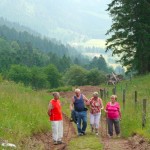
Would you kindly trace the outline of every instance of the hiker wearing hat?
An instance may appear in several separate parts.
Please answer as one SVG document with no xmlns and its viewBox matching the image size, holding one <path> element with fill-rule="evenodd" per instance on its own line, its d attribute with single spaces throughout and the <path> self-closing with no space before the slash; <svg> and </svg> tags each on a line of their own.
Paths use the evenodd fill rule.
<svg viewBox="0 0 150 150">
<path fill-rule="evenodd" d="M 102 99 L 97 96 L 99 95 L 98 92 L 94 92 L 93 95 L 93 97 L 89 100 L 90 114 L 90 118 L 91 132 L 94 132 L 94 129 L 97 136 L 98 134 L 99 125 L 100 121 L 101 113 L 101 109 L 103 109 L 103 104 Z"/>
</svg>

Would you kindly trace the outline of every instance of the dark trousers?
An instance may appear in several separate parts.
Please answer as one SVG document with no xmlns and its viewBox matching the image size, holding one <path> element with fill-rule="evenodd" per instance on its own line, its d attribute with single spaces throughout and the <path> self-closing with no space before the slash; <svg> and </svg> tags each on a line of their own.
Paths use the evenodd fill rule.
<svg viewBox="0 0 150 150">
<path fill-rule="evenodd" d="M 111 119 L 107 118 L 108 126 L 108 134 L 111 136 L 113 136 L 113 124 L 115 128 L 116 135 L 120 134 L 120 126 L 119 119 Z"/>
</svg>

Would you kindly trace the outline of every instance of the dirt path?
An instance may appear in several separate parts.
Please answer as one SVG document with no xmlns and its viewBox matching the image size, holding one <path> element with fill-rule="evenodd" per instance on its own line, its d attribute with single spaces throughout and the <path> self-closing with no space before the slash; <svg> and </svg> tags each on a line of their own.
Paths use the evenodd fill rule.
<svg viewBox="0 0 150 150">
<path fill-rule="evenodd" d="M 31 137 L 32 138 L 27 139 L 24 141 L 22 143 L 23 146 L 19 149 L 34 150 L 65 150 L 68 143 L 71 139 L 71 138 L 75 136 L 75 130 L 72 123 L 71 123 L 69 118 L 64 114 L 63 115 L 63 119 L 64 135 L 63 140 L 64 144 L 56 145 L 53 144 L 52 135 L 52 133 L 51 132 L 36 134 Z"/>
<path fill-rule="evenodd" d="M 67 150 L 67 145 L 70 140 L 75 136 L 76 136 L 76 129 L 72 126 L 74 125 L 70 122 L 70 118 L 68 118 L 64 113 L 63 116 L 63 120 L 64 126 L 63 124 L 64 130 L 64 136 L 63 140 L 65 143 L 66 144 L 57 145 L 53 145 L 52 136 L 51 132 L 39 134 L 35 135 L 31 138 L 26 146 L 26 149 L 30 149 L 35 150 L 39 149 L 46 150 Z M 118 138 L 111 138 L 113 139 L 108 138 L 106 131 L 106 119 L 104 118 L 101 119 L 100 138 L 100 142 L 101 140 L 104 146 L 104 150 L 132 150 L 130 149 L 139 150 L 150 150 L 150 146 L 143 138 L 139 137 L 136 135 L 127 140 L 128 139 Z M 95 91 L 99 91 L 100 88 L 95 86 L 84 86 L 80 88 L 83 94 L 85 94 L 88 98 L 92 96 L 92 93 Z M 66 100 L 63 105 L 64 105 L 70 101 L 72 96 L 74 95 L 74 92 L 60 92 L 61 97 L 65 98 Z M 37 145 L 39 146 L 37 149 Z"/>
<path fill-rule="evenodd" d="M 127 139 L 124 139 L 120 137 L 118 138 L 114 136 L 113 138 L 109 138 L 107 134 L 106 118 L 102 118 L 101 121 L 101 126 L 100 131 L 101 135 L 101 139 L 104 146 L 104 150 L 131 150 L 133 149 L 131 145 Z"/>
<path fill-rule="evenodd" d="M 104 150 L 130 150 L 132 149 L 130 144 L 128 140 L 120 138 L 117 138 L 109 139 L 106 132 L 106 119 L 102 118 L 102 128 L 100 129 L 101 137 L 100 137 L 104 146 Z M 84 86 L 79 88 L 81 89 L 81 90 L 83 94 L 84 94 L 88 97 L 91 97 L 93 92 L 95 91 L 99 91 L 100 89 L 99 87 L 95 86 Z M 64 92 L 60 93 L 61 95 L 62 96 L 69 100 L 74 94 L 74 92 L 72 92 L 62 93 Z"/>
<path fill-rule="evenodd" d="M 128 139 L 121 138 L 111 138 L 113 139 L 108 138 L 106 128 L 106 118 L 103 117 L 101 120 L 102 121 L 101 124 L 102 125 L 100 129 L 100 140 L 104 146 L 104 150 L 133 150 L 131 149 L 138 150 L 150 150 L 150 145 L 144 139 L 139 136 L 135 135 L 132 137 Z M 84 94 L 88 97 L 91 97 L 93 92 L 95 91 L 99 91 L 100 89 L 99 87 L 95 86 L 82 86 L 80 88 L 83 94 Z M 74 92 L 60 92 L 61 96 L 65 98 L 69 101 L 74 94 Z"/>
<path fill-rule="evenodd" d="M 104 146 L 104 150 L 150 150 L 150 143 L 147 141 L 142 137 L 138 135 L 136 135 L 136 134 L 131 137 L 130 137 L 127 139 L 121 138 L 123 137 L 118 138 L 114 136 L 113 138 L 108 138 L 106 130 L 107 126 L 106 128 L 106 120 L 107 119 L 103 118 L 101 120 L 101 125 L 102 125 L 100 129 L 101 139 Z"/>
</svg>

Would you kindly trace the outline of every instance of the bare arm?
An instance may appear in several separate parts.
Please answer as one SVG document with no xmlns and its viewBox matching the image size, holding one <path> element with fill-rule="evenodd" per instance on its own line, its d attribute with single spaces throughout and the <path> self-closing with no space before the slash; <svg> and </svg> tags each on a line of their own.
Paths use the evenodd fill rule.
<svg viewBox="0 0 150 150">
<path fill-rule="evenodd" d="M 85 105 L 89 105 L 89 100 L 84 96 L 86 95 L 83 95 L 83 99 L 85 103 Z"/>
<path fill-rule="evenodd" d="M 104 109 L 104 107 L 102 99 L 100 99 L 101 103 L 101 109 Z"/>
<path fill-rule="evenodd" d="M 48 107 L 48 111 L 51 111 L 49 110 L 53 109 L 53 107 L 51 103 L 49 103 Z"/>
<path fill-rule="evenodd" d="M 49 103 L 48 108 L 48 112 L 47 112 L 50 117 L 51 114 L 51 109 L 53 109 L 53 107 L 51 103 Z"/>
<path fill-rule="evenodd" d="M 70 110 L 72 111 L 74 108 L 74 98 L 72 98 L 70 104 Z"/>
<path fill-rule="evenodd" d="M 108 113 L 107 108 L 108 103 L 107 102 L 105 109 L 104 110 L 106 114 Z"/>
<path fill-rule="evenodd" d="M 122 117 L 122 116 L 120 108 L 119 109 L 119 114 L 120 120 Z"/>
</svg>

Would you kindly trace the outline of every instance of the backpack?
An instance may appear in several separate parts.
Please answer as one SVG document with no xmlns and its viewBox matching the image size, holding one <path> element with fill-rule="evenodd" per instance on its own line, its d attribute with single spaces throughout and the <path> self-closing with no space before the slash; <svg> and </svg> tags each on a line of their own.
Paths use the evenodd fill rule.
<svg viewBox="0 0 150 150">
<path fill-rule="evenodd" d="M 69 121 L 73 121 L 76 125 L 77 121 L 77 118 L 75 110 L 72 110 L 71 115 L 71 120 Z"/>
</svg>

